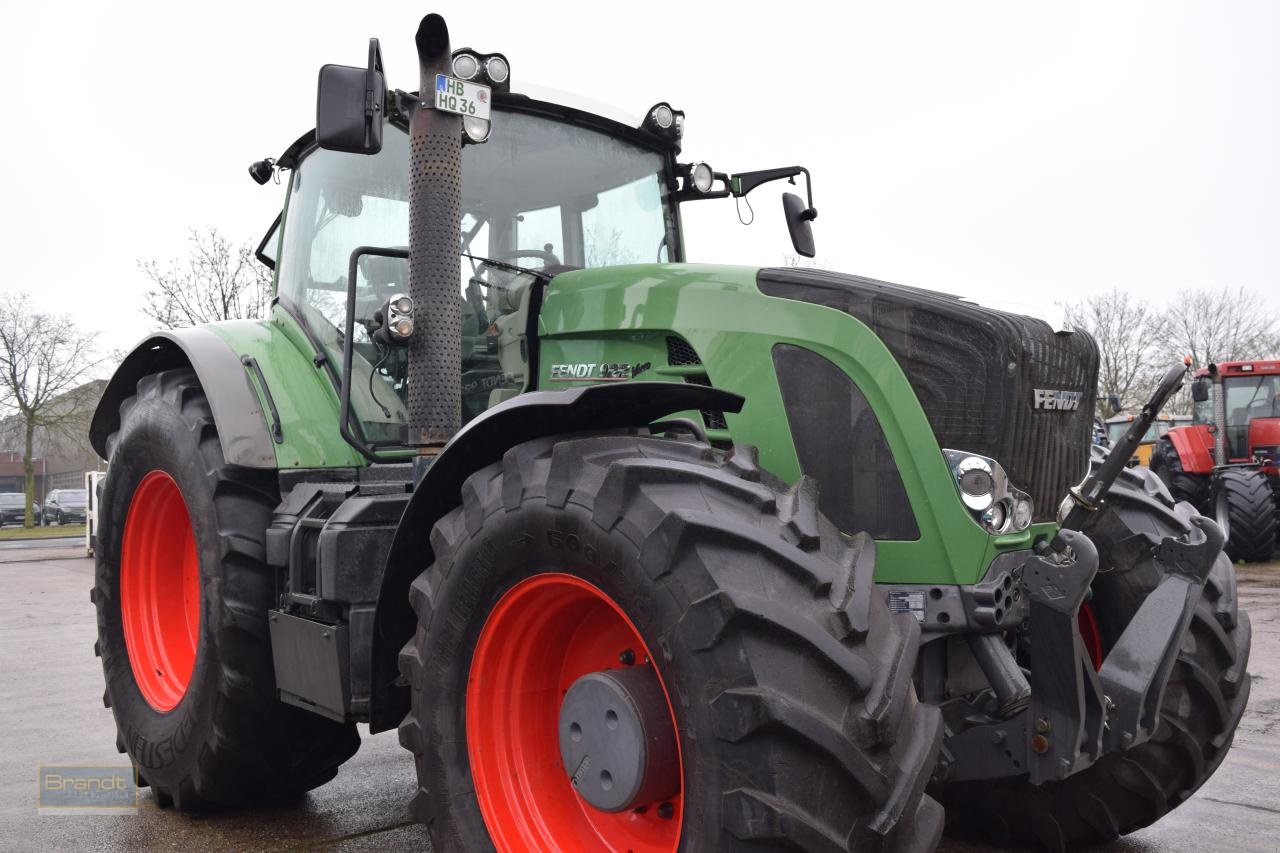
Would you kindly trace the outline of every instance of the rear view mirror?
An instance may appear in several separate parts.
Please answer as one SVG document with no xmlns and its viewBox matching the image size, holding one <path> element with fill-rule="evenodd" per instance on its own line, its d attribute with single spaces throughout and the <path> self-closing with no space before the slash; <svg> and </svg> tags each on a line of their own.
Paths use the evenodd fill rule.
<svg viewBox="0 0 1280 853">
<path fill-rule="evenodd" d="M 785 218 L 793 246 L 796 252 L 805 257 L 811 258 L 815 256 L 815 247 L 811 224 L 812 217 L 812 211 L 798 195 L 790 193 L 784 193 L 782 197 Z"/>
<path fill-rule="evenodd" d="M 1192 398 L 1194 402 L 1205 402 L 1209 400 L 1210 394 L 1209 392 L 1210 378 L 1202 376 L 1195 379 L 1192 384 L 1191 389 Z"/>
<path fill-rule="evenodd" d="M 377 39 L 370 39 L 368 67 L 364 69 L 337 65 L 324 65 L 319 72 L 316 127 L 317 144 L 323 149 L 362 154 L 377 154 L 382 148 L 383 108 L 386 97 L 385 75 Z"/>
<path fill-rule="evenodd" d="M 1108 405 L 1110 409 L 1110 414 L 1114 415 L 1119 413 L 1122 408 L 1121 401 L 1118 395 L 1113 394 L 1108 396 Z"/>
</svg>

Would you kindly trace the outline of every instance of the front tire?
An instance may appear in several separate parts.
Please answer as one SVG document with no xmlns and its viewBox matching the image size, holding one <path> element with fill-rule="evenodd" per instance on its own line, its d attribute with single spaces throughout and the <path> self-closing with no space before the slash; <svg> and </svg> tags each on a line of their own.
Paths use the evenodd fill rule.
<svg viewBox="0 0 1280 853">
<path fill-rule="evenodd" d="M 1256 468 L 1227 468 L 1219 471 L 1213 482 L 1212 499 L 1215 519 L 1226 537 L 1225 551 L 1232 561 L 1265 562 L 1270 561 L 1275 552 L 1277 527 L 1275 495 L 1269 479 L 1264 472 Z"/>
<path fill-rule="evenodd" d="M 261 804 L 300 794 L 329 780 L 360 744 L 354 725 L 333 722 L 277 701 L 266 617 L 274 596 L 274 577 L 265 562 L 264 533 L 278 498 L 273 472 L 226 465 L 209 405 L 192 370 L 181 369 L 150 375 L 139 381 L 136 394 L 121 405 L 121 429 L 107 440 L 110 463 L 100 502 L 94 597 L 98 619 L 98 643 L 106 681 L 105 704 L 112 709 L 118 729 L 117 748 L 128 754 L 160 805 L 188 810 Z"/>
<path fill-rule="evenodd" d="M 466 481 L 462 506 L 437 523 L 430 537 L 435 560 L 410 588 L 419 628 L 401 654 L 401 671 L 411 686 L 411 710 L 400 729 L 401 743 L 414 752 L 420 786 L 411 813 L 429 825 L 436 849 L 686 850 L 928 851 L 941 831 L 942 810 L 923 793 L 941 737 L 940 714 L 917 701 L 911 679 L 920 631 L 910 616 L 891 616 L 872 582 L 874 543 L 865 535 L 848 540 L 817 513 L 815 484 L 806 478 L 790 490 L 757 468 L 753 450 L 737 447 L 731 458 L 702 444 L 623 435 L 526 442 Z M 643 667 L 645 655 L 666 695 L 680 760 L 679 791 L 661 802 L 639 803 L 618 817 L 593 808 L 573 787 L 551 744 L 529 744 L 536 737 L 554 738 L 564 687 L 586 673 Z M 505 643 L 493 641 L 495 626 L 512 615 L 513 603 L 558 584 L 560 591 L 524 607 Z"/>
<path fill-rule="evenodd" d="M 1207 512 L 1210 487 L 1208 475 L 1186 472 L 1177 450 L 1168 436 L 1160 436 L 1153 450 L 1149 468 L 1164 482 L 1174 501 L 1186 501 L 1202 513 Z"/>
</svg>

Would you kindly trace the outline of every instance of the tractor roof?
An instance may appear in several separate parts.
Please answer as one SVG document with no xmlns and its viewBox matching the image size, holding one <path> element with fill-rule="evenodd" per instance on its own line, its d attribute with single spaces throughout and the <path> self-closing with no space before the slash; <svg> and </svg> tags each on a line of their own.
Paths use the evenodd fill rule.
<svg viewBox="0 0 1280 853">
<path fill-rule="evenodd" d="M 642 129 L 643 114 L 554 88 L 525 83 L 521 92 L 494 91 L 492 95 L 495 107 L 532 113 L 587 127 L 661 153 L 674 155 L 679 153 L 679 140 L 661 136 Z M 396 90 L 388 95 L 388 118 L 406 130 L 413 105 L 417 102 L 418 93 Z M 295 140 L 277 160 L 278 167 L 289 169 L 296 168 L 298 161 L 315 143 L 315 132 L 313 128 Z"/>
<path fill-rule="evenodd" d="M 1252 361 L 1239 361 L 1219 362 L 1216 366 L 1218 371 L 1225 376 L 1231 376 L 1265 374 L 1280 374 L 1280 361 L 1274 360 L 1254 360 Z M 1194 373 L 1197 377 L 1209 375 L 1209 369 L 1201 368 Z"/>
</svg>

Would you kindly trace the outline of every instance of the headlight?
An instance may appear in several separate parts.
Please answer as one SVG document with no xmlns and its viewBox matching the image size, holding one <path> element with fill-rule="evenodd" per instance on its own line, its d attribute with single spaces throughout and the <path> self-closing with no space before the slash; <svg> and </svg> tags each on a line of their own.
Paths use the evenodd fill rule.
<svg viewBox="0 0 1280 853">
<path fill-rule="evenodd" d="M 655 106 L 651 112 L 651 117 L 655 125 L 662 130 L 666 130 L 672 127 L 674 120 L 674 113 L 671 107 L 665 103 Z"/>
<path fill-rule="evenodd" d="M 975 521 L 991 534 L 1025 531 L 1032 523 L 1034 516 L 1034 504 L 1029 496 L 1009 483 L 1006 472 L 996 460 L 977 454 L 954 450 L 943 450 L 944 455 L 951 470 L 958 496 Z"/>
<path fill-rule="evenodd" d="M 954 468 L 954 474 L 962 500 L 970 510 L 982 511 L 990 507 L 995 499 L 995 483 L 992 464 L 984 458 L 971 455 L 961 460 Z"/>
<path fill-rule="evenodd" d="M 479 61 L 475 56 L 465 53 L 461 53 L 453 57 L 452 64 L 453 75 L 459 79 L 470 80 L 474 78 L 480 70 L 480 65 Z"/>
</svg>

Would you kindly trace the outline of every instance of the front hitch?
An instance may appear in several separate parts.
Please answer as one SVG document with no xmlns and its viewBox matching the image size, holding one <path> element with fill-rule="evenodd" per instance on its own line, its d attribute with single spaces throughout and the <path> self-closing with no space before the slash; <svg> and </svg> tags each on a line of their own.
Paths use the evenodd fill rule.
<svg viewBox="0 0 1280 853">
<path fill-rule="evenodd" d="M 1084 533 L 1062 530 L 1063 552 L 1024 552 L 1012 573 L 1019 578 L 1028 599 L 1030 705 L 1008 719 L 970 726 L 947 739 L 940 775 L 950 781 L 1028 775 L 1033 785 L 1063 779 L 1090 766 L 1106 753 L 1125 750 L 1149 740 L 1157 728 L 1163 694 L 1205 582 L 1225 541 L 1220 527 L 1184 505 L 1177 510 L 1191 528 L 1184 540 L 1168 537 L 1152 553 L 1164 579 L 1141 604 L 1096 673 L 1081 636 L 1077 616 L 1098 567 L 1097 549 Z"/>
</svg>

